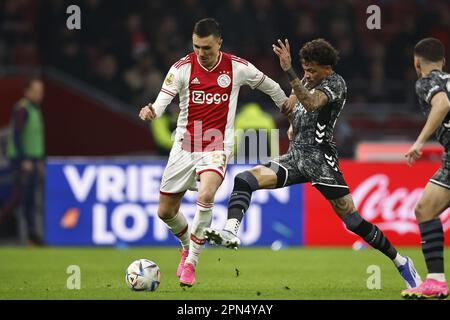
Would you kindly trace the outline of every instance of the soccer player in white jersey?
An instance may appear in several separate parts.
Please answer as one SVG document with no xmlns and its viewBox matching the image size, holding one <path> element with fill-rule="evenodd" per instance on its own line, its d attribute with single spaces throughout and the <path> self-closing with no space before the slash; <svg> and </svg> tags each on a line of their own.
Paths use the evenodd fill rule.
<svg viewBox="0 0 450 320">
<path fill-rule="evenodd" d="M 192 286 L 195 281 L 195 270 L 199 259 L 199 255 L 206 241 L 203 233 L 205 228 L 210 227 L 215 194 L 223 181 L 228 160 L 234 144 L 234 121 L 239 90 L 241 86 L 248 85 L 253 89 L 257 89 L 269 95 L 284 114 L 290 114 L 295 104 L 290 103 L 279 85 L 247 61 L 231 54 L 220 51 L 222 40 L 219 24 L 213 19 L 209 18 L 198 21 L 195 25 L 192 38 L 194 51 L 178 61 L 170 68 L 156 101 L 142 108 L 139 115 L 142 120 L 152 120 L 160 116 L 178 93 L 180 109 L 174 143 L 161 182 L 158 215 L 182 244 L 181 259 L 177 272 L 181 286 Z M 200 183 L 197 201 L 197 210 L 189 232 L 187 220 L 179 210 L 182 198 L 187 190 L 196 190 L 196 183 L 199 179 Z"/>
</svg>

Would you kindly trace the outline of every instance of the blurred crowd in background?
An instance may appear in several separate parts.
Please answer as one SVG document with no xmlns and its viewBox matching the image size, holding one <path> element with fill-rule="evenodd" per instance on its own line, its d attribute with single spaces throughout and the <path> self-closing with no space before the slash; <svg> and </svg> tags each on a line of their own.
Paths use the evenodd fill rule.
<svg viewBox="0 0 450 320">
<path fill-rule="evenodd" d="M 336 69 L 347 81 L 349 93 L 347 103 L 353 103 L 361 108 L 369 108 L 374 103 L 390 103 L 409 112 L 419 113 L 416 105 L 413 86 L 416 76 L 412 63 L 412 49 L 417 40 L 425 36 L 432 36 L 440 39 L 447 48 L 447 60 L 450 61 L 450 0 L 371 1 L 343 0 L 338 1 L 330 0 L 313 1 L 307 0 L 231 0 L 227 1 L 201 0 L 141 0 L 119 1 L 93 0 L 76 1 L 56 0 L 1 0 L 0 5 L 0 64 L 26 67 L 53 66 L 116 97 L 137 110 L 143 105 L 156 98 L 165 75 L 172 64 L 192 50 L 191 37 L 193 25 L 198 20 L 208 16 L 216 18 L 223 27 L 224 51 L 229 51 L 250 61 L 280 84 L 286 91 L 290 88 L 287 79 L 280 68 L 271 46 L 278 38 L 289 38 L 295 67 L 300 70 L 296 56 L 302 44 L 317 37 L 327 38 L 340 52 L 340 62 Z M 81 7 L 81 30 L 70 30 L 66 29 L 66 7 L 75 3 Z M 276 112 L 266 97 L 256 91 L 242 90 L 239 103 L 261 102 L 265 111 Z M 381 30 L 368 30 L 366 24 L 368 16 L 366 9 L 372 3 L 381 7 Z"/>
</svg>

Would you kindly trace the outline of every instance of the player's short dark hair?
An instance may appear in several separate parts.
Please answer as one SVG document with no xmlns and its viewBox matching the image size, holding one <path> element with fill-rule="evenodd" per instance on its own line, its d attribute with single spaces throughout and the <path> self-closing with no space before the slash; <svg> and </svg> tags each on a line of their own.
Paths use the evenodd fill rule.
<svg viewBox="0 0 450 320">
<path fill-rule="evenodd" d="M 201 20 L 200 20 L 196 23 L 194 27 L 193 34 L 195 34 L 199 37 L 203 38 L 212 35 L 216 37 L 221 38 L 221 29 L 219 24 L 215 19 L 211 18 L 206 18 Z"/>
<path fill-rule="evenodd" d="M 337 63 L 339 59 L 339 55 L 337 50 L 327 41 L 321 38 L 319 38 L 306 43 L 300 50 L 299 55 L 301 63 L 308 63 L 315 62 L 320 65 L 324 66 L 328 65 L 334 67 Z"/>
<path fill-rule="evenodd" d="M 442 61 L 445 55 L 445 51 L 444 46 L 441 41 L 435 38 L 426 38 L 421 40 L 415 45 L 414 50 L 414 55 L 425 59 L 431 62 L 437 62 Z"/>
</svg>

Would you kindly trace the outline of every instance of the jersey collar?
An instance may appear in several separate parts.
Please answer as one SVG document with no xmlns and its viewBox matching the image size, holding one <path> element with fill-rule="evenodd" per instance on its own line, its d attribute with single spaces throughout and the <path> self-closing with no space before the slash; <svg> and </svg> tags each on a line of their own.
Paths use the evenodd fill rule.
<svg viewBox="0 0 450 320">
<path fill-rule="evenodd" d="M 205 71 L 209 72 L 212 72 L 220 63 L 222 59 L 222 53 L 220 50 L 219 54 L 219 58 L 218 60 L 214 66 L 214 67 L 209 70 L 202 65 L 199 60 L 198 56 L 196 55 L 198 63 L 202 69 L 203 68 Z"/>
</svg>

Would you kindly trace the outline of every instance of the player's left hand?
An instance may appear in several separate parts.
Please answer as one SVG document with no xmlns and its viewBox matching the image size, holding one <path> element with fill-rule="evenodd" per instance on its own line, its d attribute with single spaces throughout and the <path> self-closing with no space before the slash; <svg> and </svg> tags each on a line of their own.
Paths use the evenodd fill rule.
<svg viewBox="0 0 450 320">
<path fill-rule="evenodd" d="M 414 161 L 418 160 L 422 155 L 423 154 L 422 149 L 424 145 L 424 143 L 416 141 L 414 144 L 405 155 L 407 163 L 410 167 L 412 165 Z"/>
<path fill-rule="evenodd" d="M 276 53 L 280 60 L 280 64 L 281 68 L 285 71 L 289 70 L 292 66 L 291 62 L 290 47 L 288 40 L 286 38 L 284 44 L 279 38 L 278 40 L 278 46 L 274 44 L 273 45 L 273 51 Z"/>
<path fill-rule="evenodd" d="M 288 117 L 291 115 L 294 109 L 296 104 L 298 101 L 295 95 L 291 95 L 284 103 L 281 107 L 281 110 L 282 114 Z"/>
</svg>

